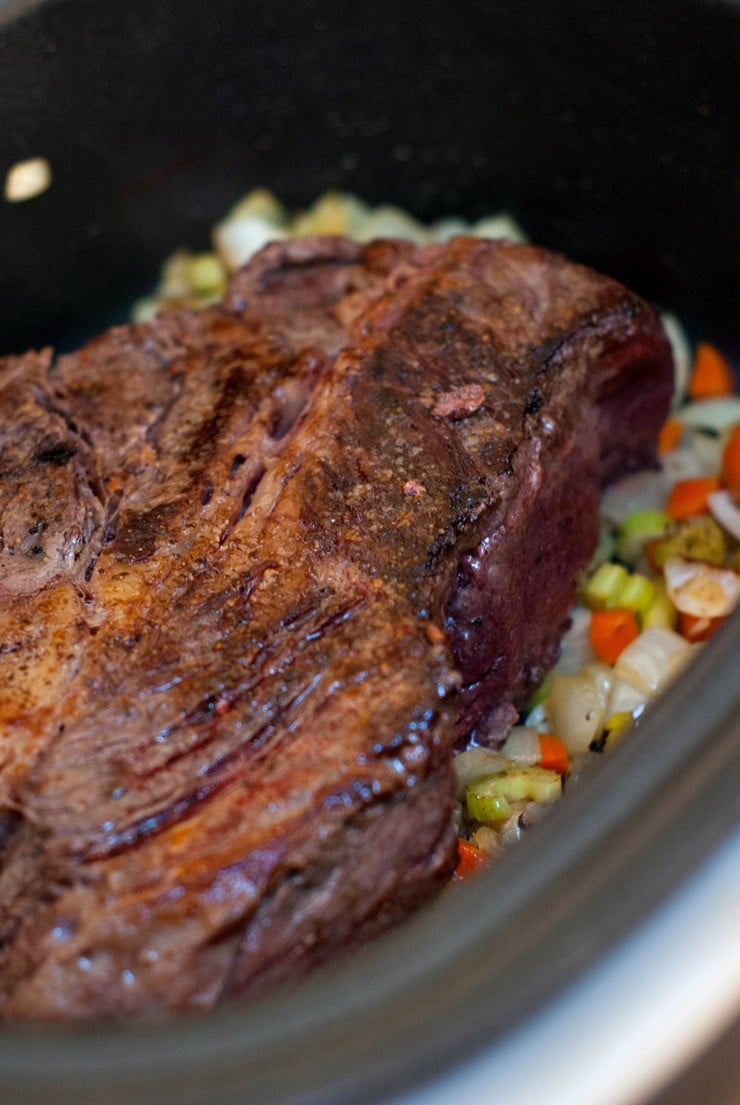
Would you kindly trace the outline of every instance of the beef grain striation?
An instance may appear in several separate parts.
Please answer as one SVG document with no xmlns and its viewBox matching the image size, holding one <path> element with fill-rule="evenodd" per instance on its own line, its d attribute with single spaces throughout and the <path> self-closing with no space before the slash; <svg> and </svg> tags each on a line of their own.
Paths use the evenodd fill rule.
<svg viewBox="0 0 740 1105">
<path fill-rule="evenodd" d="M 49 352 L 5 359 L 0 370 L 0 679 L 0 1015 L 11 1020 L 143 1015 L 210 1006 L 227 996 L 263 993 L 398 920 L 444 885 L 454 863 L 452 748 L 457 741 L 499 739 L 518 704 L 553 660 L 574 592 L 574 577 L 595 547 L 598 486 L 623 471 L 650 462 L 672 389 L 671 355 L 656 312 L 617 283 L 539 249 L 461 238 L 440 246 L 319 239 L 270 246 L 236 276 L 224 305 L 201 313 L 180 312 L 107 332 L 75 354 L 54 359 Z"/>
</svg>

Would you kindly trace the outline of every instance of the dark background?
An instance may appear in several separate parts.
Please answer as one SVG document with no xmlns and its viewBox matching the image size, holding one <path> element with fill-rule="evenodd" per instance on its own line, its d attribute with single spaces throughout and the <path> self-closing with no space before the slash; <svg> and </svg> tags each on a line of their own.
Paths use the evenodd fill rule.
<svg viewBox="0 0 740 1105">
<path fill-rule="evenodd" d="M 377 0 L 365 5 L 332 0 L 285 0 L 270 3 L 180 0 L 58 0 L 10 22 L 18 1 L 0 12 L 0 174 L 19 159 L 43 154 L 52 163 L 54 182 L 50 192 L 25 204 L 0 203 L 0 350 L 18 349 L 61 337 L 68 342 L 112 317 L 124 317 L 127 301 L 153 284 L 162 259 L 178 244 L 205 245 L 208 226 L 249 188 L 268 184 L 288 205 L 306 205 L 328 186 L 351 189 L 371 202 L 395 202 L 425 219 L 455 213 L 472 217 L 506 208 L 518 217 L 532 238 L 607 270 L 682 315 L 696 331 L 737 346 L 740 310 L 737 252 L 740 217 L 740 146 L 737 139 L 739 9 L 733 4 L 575 1 L 565 4 L 463 0 L 455 4 Z"/>
</svg>

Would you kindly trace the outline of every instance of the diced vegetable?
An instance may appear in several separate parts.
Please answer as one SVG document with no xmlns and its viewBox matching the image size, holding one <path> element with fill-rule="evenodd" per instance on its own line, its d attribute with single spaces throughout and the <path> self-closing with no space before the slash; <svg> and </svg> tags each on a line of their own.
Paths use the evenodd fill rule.
<svg viewBox="0 0 740 1105">
<path fill-rule="evenodd" d="M 650 470 L 635 473 L 624 477 L 608 487 L 602 496 L 600 507 L 601 515 L 617 526 L 633 512 L 645 510 L 663 510 L 673 475 L 664 470 Z M 673 469 L 677 463 L 683 464 L 683 450 L 676 450 L 665 462 L 670 459 Z M 687 463 L 692 465 L 692 470 L 681 474 L 692 475 L 699 474 L 694 458 L 689 453 Z"/>
<path fill-rule="evenodd" d="M 506 804 L 511 802 L 532 801 L 542 803 L 552 802 L 560 795 L 562 787 L 560 774 L 536 766 L 511 769 L 506 772 L 481 778 L 470 784 L 466 790 L 466 803 L 469 816 L 476 820 L 485 822 L 501 820 L 510 815 L 510 810 L 502 815 Z"/>
<path fill-rule="evenodd" d="M 652 627 L 644 631 L 623 651 L 615 665 L 615 674 L 634 684 L 640 690 L 649 695 L 654 694 L 665 686 L 680 669 L 690 656 L 690 646 L 682 636 L 668 629 Z"/>
<path fill-rule="evenodd" d="M 459 837 L 458 842 L 458 858 L 455 873 L 455 879 L 466 879 L 480 872 L 487 866 L 488 858 L 485 852 L 471 843 Z"/>
<path fill-rule="evenodd" d="M 713 618 L 703 618 L 680 612 L 678 624 L 680 633 L 690 642 L 697 643 L 707 640 L 720 626 L 727 619 L 723 617 Z"/>
<path fill-rule="evenodd" d="M 662 569 L 667 559 L 674 557 L 695 561 L 700 561 L 720 567 L 724 562 L 726 551 L 726 540 L 722 530 L 713 519 L 707 516 L 694 518 L 676 525 L 665 538 L 658 542 L 654 548 L 653 555 L 656 567 Z"/>
<path fill-rule="evenodd" d="M 539 764 L 544 769 L 556 772 L 562 776 L 567 775 L 569 768 L 569 760 L 567 750 L 563 741 L 553 734 L 546 733 L 539 736 L 540 751 Z"/>
<path fill-rule="evenodd" d="M 733 373 L 730 364 L 715 347 L 707 343 L 699 343 L 696 348 L 694 363 L 688 385 L 688 394 L 693 399 L 703 399 L 731 395 L 734 389 Z"/>
<path fill-rule="evenodd" d="M 621 565 L 604 562 L 586 582 L 582 592 L 583 599 L 590 608 L 597 610 L 615 606 L 628 578 L 627 570 Z"/>
<path fill-rule="evenodd" d="M 578 671 L 586 664 L 594 662 L 596 658 L 589 640 L 589 631 L 591 615 L 589 610 L 581 606 L 576 606 L 571 611 L 571 624 L 561 641 L 561 648 L 560 655 L 553 674 L 571 675 Z M 548 685 L 548 696 L 552 686 L 551 680 Z"/>
<path fill-rule="evenodd" d="M 211 297 L 222 298 L 226 288 L 226 273 L 219 259 L 213 253 L 199 253 L 190 258 L 187 275 L 191 290 L 198 297 Z"/>
<path fill-rule="evenodd" d="M 496 854 L 501 851 L 501 844 L 499 835 L 494 829 L 487 825 L 483 824 L 478 826 L 471 836 L 470 841 L 473 845 L 483 851 L 488 858 Z"/>
<path fill-rule="evenodd" d="M 507 214 L 486 217 L 480 220 L 471 227 L 470 233 L 475 236 L 491 239 L 498 239 L 503 238 L 515 242 L 527 243 L 528 239 L 524 231 L 517 221 Z"/>
<path fill-rule="evenodd" d="M 612 743 L 614 739 L 621 735 L 626 728 L 632 723 L 633 717 L 631 712 L 627 711 L 618 711 L 609 716 L 605 724 L 605 730 L 607 739 L 607 743 Z"/>
<path fill-rule="evenodd" d="M 631 610 L 619 608 L 606 610 L 595 610 L 592 616 L 590 631 L 590 641 L 599 659 L 606 664 L 613 664 L 622 652 L 639 634 L 639 627 L 635 615 Z"/>
<path fill-rule="evenodd" d="M 551 685 L 552 673 L 548 673 L 532 696 L 528 704 L 528 709 L 533 709 L 547 698 Z"/>
<path fill-rule="evenodd" d="M 661 312 L 661 319 L 665 332 L 670 342 L 674 364 L 674 391 L 672 401 L 672 408 L 676 407 L 684 401 L 692 360 L 692 351 L 684 328 L 676 316 L 668 312 Z"/>
<path fill-rule="evenodd" d="M 554 675 L 551 693 L 543 706 L 546 712 L 548 728 L 558 734 L 563 741 L 569 754 L 586 753 L 592 740 L 602 733 L 613 679 L 612 669 L 602 664 L 592 663 L 584 666 L 578 673 L 571 675 Z"/>
<path fill-rule="evenodd" d="M 567 774 L 569 767 L 567 750 L 561 738 L 549 733 L 540 733 L 536 729 L 525 726 L 516 726 L 511 731 L 502 748 L 503 754 L 516 763 L 525 766 L 532 766 L 536 765 L 563 775 Z"/>
<path fill-rule="evenodd" d="M 466 806 L 468 817 L 481 823 L 494 823 L 506 820 L 511 814 L 511 808 L 506 796 L 491 787 L 491 782 L 499 776 L 487 776 L 477 780 L 466 787 Z"/>
<path fill-rule="evenodd" d="M 455 756 L 453 762 L 457 779 L 457 795 L 460 800 L 464 797 L 466 788 L 469 783 L 481 776 L 505 770 L 509 766 L 506 756 L 496 751 L 481 747 L 475 746 Z"/>
<path fill-rule="evenodd" d="M 664 583 L 655 583 L 654 588 L 654 596 L 649 607 L 641 617 L 642 630 L 653 627 L 659 627 L 669 629 L 675 629 L 677 622 L 677 611 L 670 598 Z"/>
<path fill-rule="evenodd" d="M 502 753 L 508 758 L 518 764 L 526 766 L 533 766 L 539 763 L 541 754 L 540 741 L 541 734 L 534 728 L 526 726 L 515 726 L 510 732 L 502 747 Z"/>
<path fill-rule="evenodd" d="M 642 574 L 635 573 L 630 575 L 618 599 L 619 607 L 642 617 L 651 604 L 655 593 L 655 586 L 652 581 Z"/>
<path fill-rule="evenodd" d="M 624 518 L 618 529 L 616 544 L 616 551 L 619 559 L 629 564 L 636 564 L 642 554 L 648 540 L 663 536 L 671 522 L 668 516 L 663 510 L 642 510 L 633 512 Z"/>
<path fill-rule="evenodd" d="M 740 575 L 729 569 L 722 569 L 702 563 L 675 558 L 669 558 L 664 567 L 666 585 L 671 599 L 679 612 L 701 618 L 716 618 L 728 616 L 740 600 Z"/>
<path fill-rule="evenodd" d="M 733 426 L 723 451 L 721 464 L 722 480 L 724 486 L 736 494 L 740 494 L 740 424 Z"/>
<path fill-rule="evenodd" d="M 719 478 L 710 476 L 678 481 L 674 485 L 668 500 L 666 510 L 669 516 L 675 520 L 684 520 L 706 512 L 708 508 L 708 496 L 719 488 Z"/>
<path fill-rule="evenodd" d="M 709 497 L 709 507 L 714 517 L 736 540 L 740 541 L 740 506 L 734 501 L 730 492 L 725 490 L 712 493 Z"/>
<path fill-rule="evenodd" d="M 659 433 L 658 438 L 658 453 L 665 454 L 670 452 L 677 448 L 680 442 L 683 430 L 683 426 L 680 420 L 673 417 L 669 417 L 664 424 Z"/>
<path fill-rule="evenodd" d="M 612 687 L 608 703 L 606 728 L 608 728 L 608 717 L 617 714 L 629 714 L 631 718 L 641 713 L 646 703 L 648 696 L 646 692 L 638 688 L 632 683 L 620 676 L 615 674 L 613 680 Z"/>
<path fill-rule="evenodd" d="M 697 427 L 710 430 L 716 433 L 722 433 L 740 421 L 740 396 L 733 395 L 723 398 L 711 399 L 689 403 L 677 415 L 685 425 Z"/>
</svg>

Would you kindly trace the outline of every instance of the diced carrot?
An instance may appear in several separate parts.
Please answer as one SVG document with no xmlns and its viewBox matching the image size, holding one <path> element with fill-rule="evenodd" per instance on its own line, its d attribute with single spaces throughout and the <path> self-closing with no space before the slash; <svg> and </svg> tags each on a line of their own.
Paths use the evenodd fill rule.
<svg viewBox="0 0 740 1105">
<path fill-rule="evenodd" d="M 542 768 L 557 772 L 561 775 L 567 775 L 569 768 L 568 752 L 564 743 L 559 737 L 548 733 L 539 735 L 540 753 L 539 764 Z"/>
<path fill-rule="evenodd" d="M 630 610 L 615 607 L 614 609 L 594 611 L 591 618 L 589 633 L 590 642 L 599 659 L 606 664 L 614 664 L 623 650 L 639 636 L 639 626 L 634 613 Z"/>
<path fill-rule="evenodd" d="M 714 633 L 725 620 L 724 617 L 709 618 L 692 615 L 679 611 L 679 631 L 687 640 L 693 643 L 704 641 Z"/>
<path fill-rule="evenodd" d="M 648 541 L 645 546 L 645 555 L 649 565 L 652 570 L 656 575 L 660 573 L 662 569 L 658 559 L 658 550 L 662 543 L 662 538 L 655 538 Z"/>
<path fill-rule="evenodd" d="M 679 419 L 669 417 L 663 425 L 658 436 L 658 452 L 661 454 L 669 453 L 677 447 L 680 441 L 683 430 L 683 425 Z"/>
<path fill-rule="evenodd" d="M 708 496 L 719 488 L 719 479 L 715 477 L 699 477 L 690 479 L 677 481 L 673 487 L 666 508 L 666 512 L 673 520 L 680 521 L 707 512 L 708 508 Z"/>
<path fill-rule="evenodd" d="M 486 853 L 462 838 L 458 837 L 458 859 L 454 877 L 458 879 L 467 879 L 484 869 L 488 861 Z"/>
<path fill-rule="evenodd" d="M 693 399 L 703 399 L 731 395 L 734 390 L 734 382 L 732 368 L 724 356 L 714 347 L 706 343 L 699 343 L 696 348 L 695 358 L 688 386 L 689 396 Z"/>
<path fill-rule="evenodd" d="M 732 493 L 740 493 L 740 423 L 733 427 L 723 452 L 722 461 L 722 482 Z"/>
</svg>

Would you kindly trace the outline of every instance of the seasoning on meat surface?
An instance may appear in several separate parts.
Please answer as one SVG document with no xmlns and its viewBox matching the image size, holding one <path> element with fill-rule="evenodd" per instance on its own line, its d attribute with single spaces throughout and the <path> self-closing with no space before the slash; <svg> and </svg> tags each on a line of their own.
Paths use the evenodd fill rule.
<svg viewBox="0 0 740 1105">
<path fill-rule="evenodd" d="M 552 664 L 575 591 L 575 573 L 588 562 L 596 542 L 599 484 L 651 461 L 673 388 L 671 354 L 658 315 L 610 279 L 538 249 L 461 237 L 443 245 L 313 239 L 271 245 L 235 276 L 223 306 L 169 314 L 107 332 L 74 355 L 28 354 L 2 363 L 0 475 L 2 620 L 0 764 L 0 1007 L 5 1018 L 81 1018 L 209 1007 L 226 996 L 263 993 L 405 916 L 447 882 L 456 862 L 452 749 L 477 733 L 493 744 L 505 734 L 497 729 Z M 473 386 L 486 397 L 460 421 L 433 415 L 436 402 Z"/>
</svg>

